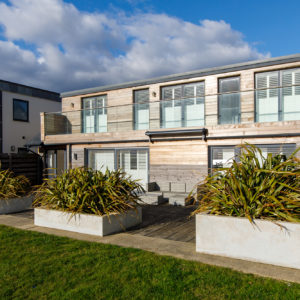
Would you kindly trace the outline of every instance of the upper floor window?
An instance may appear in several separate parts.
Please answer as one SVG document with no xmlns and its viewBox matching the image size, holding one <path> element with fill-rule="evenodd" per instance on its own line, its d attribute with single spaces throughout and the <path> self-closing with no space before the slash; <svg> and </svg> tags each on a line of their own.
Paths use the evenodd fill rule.
<svg viewBox="0 0 300 300">
<path fill-rule="evenodd" d="M 266 122 L 290 120 L 300 120 L 300 68 L 296 69 L 290 69 L 278 71 L 259 73 L 255 75 L 256 95 L 256 122 Z"/>
<path fill-rule="evenodd" d="M 196 83 L 178 85 L 163 87 L 161 90 L 161 127 L 166 128 L 186 127 L 195 126 L 204 126 L 204 104 L 205 100 L 204 95 L 205 87 L 204 82 L 198 82 Z"/>
<path fill-rule="evenodd" d="M 29 121 L 29 102 L 24 100 L 14 99 L 13 100 L 13 120 L 18 121 L 30 122 Z"/>
<path fill-rule="evenodd" d="M 229 78 L 225 78 L 219 79 L 219 86 L 218 107 L 218 120 L 219 124 L 233 124 L 240 123 L 240 78 L 238 77 L 231 77 Z"/>
<path fill-rule="evenodd" d="M 106 95 L 101 95 L 103 96 L 99 96 L 84 98 L 82 100 L 82 108 L 83 106 L 82 115 L 82 129 L 83 133 L 106 132 L 107 130 L 107 99 Z"/>
<path fill-rule="evenodd" d="M 148 129 L 149 127 L 149 89 L 145 89 L 141 90 L 138 90 L 134 91 L 134 128 L 135 130 Z"/>
</svg>

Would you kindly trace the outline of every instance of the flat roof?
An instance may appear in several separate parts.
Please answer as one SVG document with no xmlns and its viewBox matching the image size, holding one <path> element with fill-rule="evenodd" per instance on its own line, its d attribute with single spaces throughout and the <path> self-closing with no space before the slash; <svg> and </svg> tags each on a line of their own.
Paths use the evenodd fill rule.
<svg viewBox="0 0 300 300">
<path fill-rule="evenodd" d="M 300 61 L 300 53 L 296 54 L 260 60 L 251 61 L 240 63 L 222 66 L 210 68 L 202 69 L 194 71 L 181 73 L 158 77 L 142 80 L 128 82 L 117 84 L 100 86 L 91 88 L 77 90 L 64 92 L 60 94 L 62 98 L 67 97 L 82 95 L 113 90 L 140 86 L 179 80 L 205 76 L 243 70 L 274 65 L 279 64 L 288 63 Z"/>
<path fill-rule="evenodd" d="M 61 102 L 60 94 L 59 93 L 34 87 L 21 84 L 0 79 L 0 91 L 4 91 L 21 94 L 29 96 L 41 98 L 53 101 L 60 102 Z"/>
</svg>

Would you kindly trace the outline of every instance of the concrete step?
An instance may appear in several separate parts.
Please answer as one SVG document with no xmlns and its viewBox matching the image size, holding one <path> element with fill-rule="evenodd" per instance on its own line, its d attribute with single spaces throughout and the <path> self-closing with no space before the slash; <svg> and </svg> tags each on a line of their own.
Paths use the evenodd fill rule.
<svg viewBox="0 0 300 300">
<path fill-rule="evenodd" d="M 189 199 L 188 201 L 187 198 L 189 194 L 187 193 L 176 193 L 166 192 L 168 193 L 163 193 L 163 197 L 166 199 L 168 199 L 170 205 L 186 206 L 192 204 L 192 201 Z"/>
<path fill-rule="evenodd" d="M 164 199 L 163 194 L 162 192 L 147 192 L 147 193 L 141 196 L 142 204 L 159 205 L 166 202 L 168 200 Z"/>
</svg>

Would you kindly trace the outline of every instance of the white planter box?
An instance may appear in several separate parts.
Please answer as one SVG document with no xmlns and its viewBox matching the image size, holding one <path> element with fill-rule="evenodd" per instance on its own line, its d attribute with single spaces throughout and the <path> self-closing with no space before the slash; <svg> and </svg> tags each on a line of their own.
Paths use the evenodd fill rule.
<svg viewBox="0 0 300 300">
<path fill-rule="evenodd" d="M 0 214 L 6 214 L 18 212 L 26 210 L 33 208 L 32 207 L 33 196 L 27 196 L 25 197 L 14 198 L 4 199 L 0 199 Z"/>
<path fill-rule="evenodd" d="M 72 214 L 68 212 L 64 212 L 56 210 L 37 208 L 34 209 L 34 224 L 38 226 L 48 227 L 58 229 L 94 235 L 103 236 L 118 232 L 123 231 L 128 228 L 132 227 L 141 223 L 142 217 L 142 211 L 141 207 L 138 207 L 137 210 L 130 210 L 123 214 L 112 214 L 108 217 L 107 215 L 103 216 L 94 215 L 90 214 L 75 214 L 72 218 Z"/>
<path fill-rule="evenodd" d="M 235 258 L 288 267 L 300 269 L 300 223 L 277 222 L 283 226 L 282 228 L 270 221 L 260 220 L 256 220 L 254 225 L 250 223 L 248 219 L 244 218 L 198 214 L 196 217 L 196 251 L 198 252 Z"/>
</svg>

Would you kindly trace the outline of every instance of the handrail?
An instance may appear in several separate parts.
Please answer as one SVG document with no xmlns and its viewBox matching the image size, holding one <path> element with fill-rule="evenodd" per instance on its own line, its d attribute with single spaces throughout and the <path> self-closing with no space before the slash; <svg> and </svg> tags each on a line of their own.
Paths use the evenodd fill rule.
<svg viewBox="0 0 300 300">
<path fill-rule="evenodd" d="M 204 98 L 209 97 L 225 95 L 230 94 L 244 94 L 242 93 L 261 91 L 268 90 L 279 89 L 291 87 L 300 87 L 300 85 L 298 84 L 294 84 L 292 85 L 277 86 L 275 87 L 261 88 L 251 89 L 239 91 L 229 92 L 219 93 L 205 94 L 200 96 L 190 97 L 182 97 L 178 99 L 168 99 L 170 100 L 161 99 L 154 101 L 144 102 L 140 103 L 136 103 L 132 102 L 132 103 L 116 105 L 108 106 L 97 107 L 88 109 L 80 109 L 55 112 L 47 112 L 44 114 L 57 114 L 75 112 L 85 111 L 89 110 L 100 109 L 114 108 L 128 106 L 133 106 L 143 104 L 148 104 L 163 103 L 169 101 L 176 101 L 192 99 Z"/>
</svg>

